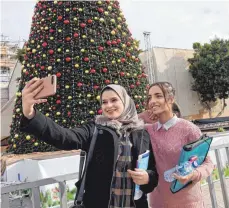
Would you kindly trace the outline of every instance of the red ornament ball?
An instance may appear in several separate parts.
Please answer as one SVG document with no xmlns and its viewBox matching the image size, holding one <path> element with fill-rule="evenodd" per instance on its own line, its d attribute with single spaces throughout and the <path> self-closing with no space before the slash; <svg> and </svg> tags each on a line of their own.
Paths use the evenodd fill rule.
<svg viewBox="0 0 229 208">
<path fill-rule="evenodd" d="M 89 60 L 88 56 L 87 58 L 86 56 L 84 59 L 85 62 L 88 62 Z"/>
<path fill-rule="evenodd" d="M 42 45 L 44 47 L 46 47 L 48 45 L 47 42 L 43 42 Z"/>
<path fill-rule="evenodd" d="M 88 19 L 87 23 L 88 22 L 90 24 L 94 21 L 90 20 L 92 19 Z"/>
<path fill-rule="evenodd" d="M 76 38 L 80 35 L 78 33 L 74 33 L 74 37 Z"/>
<path fill-rule="evenodd" d="M 69 36 L 65 38 L 66 41 L 70 41 L 71 40 L 71 36 L 70 38 Z"/>
<path fill-rule="evenodd" d="M 102 109 L 100 109 L 96 112 L 99 112 L 97 113 L 101 115 L 102 113 Z"/>
<path fill-rule="evenodd" d="M 50 55 L 53 55 L 54 54 L 54 50 L 50 49 L 49 52 Z"/>
<path fill-rule="evenodd" d="M 64 18 L 62 16 L 58 16 L 58 18 L 56 18 L 60 21 Z"/>
<path fill-rule="evenodd" d="M 106 85 L 107 84 L 110 84 L 110 80 L 105 80 Z"/>
<path fill-rule="evenodd" d="M 96 70 L 92 68 L 90 71 L 91 75 L 92 74 L 96 73 Z"/>
<path fill-rule="evenodd" d="M 107 68 L 103 68 L 102 70 L 105 74 L 108 70 Z"/>
<path fill-rule="evenodd" d="M 131 84 L 130 87 L 132 89 L 136 86 L 133 84 Z"/>
<path fill-rule="evenodd" d="M 71 22 L 68 20 L 64 20 L 64 24 L 69 24 Z"/>
<path fill-rule="evenodd" d="M 86 24 L 84 23 L 80 23 L 80 27 L 83 28 L 87 27 L 86 26 Z"/>
<path fill-rule="evenodd" d="M 80 82 L 78 82 L 77 85 L 78 87 L 82 87 L 80 86 L 84 85 Z"/>
<path fill-rule="evenodd" d="M 104 12 L 103 8 L 98 8 L 98 12 L 103 13 Z"/>
<path fill-rule="evenodd" d="M 69 57 L 67 57 L 65 58 L 66 62 L 70 62 L 71 60 L 71 58 Z"/>
</svg>

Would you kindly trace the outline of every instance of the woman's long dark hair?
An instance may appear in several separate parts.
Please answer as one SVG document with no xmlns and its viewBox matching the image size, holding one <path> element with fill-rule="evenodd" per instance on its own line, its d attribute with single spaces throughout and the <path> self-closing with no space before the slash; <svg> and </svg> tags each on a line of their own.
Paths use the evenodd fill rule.
<svg viewBox="0 0 229 208">
<path fill-rule="evenodd" d="M 174 102 L 172 106 L 172 110 L 174 114 L 176 114 L 178 118 L 181 118 L 182 117 L 181 112 L 179 105 L 175 102 Z"/>
</svg>

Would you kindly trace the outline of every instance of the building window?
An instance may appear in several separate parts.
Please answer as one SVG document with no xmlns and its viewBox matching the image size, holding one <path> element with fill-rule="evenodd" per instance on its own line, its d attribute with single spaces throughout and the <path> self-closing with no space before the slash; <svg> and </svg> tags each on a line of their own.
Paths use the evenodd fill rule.
<svg viewBox="0 0 229 208">
<path fill-rule="evenodd" d="M 10 70 L 10 68 L 8 67 L 1 67 L 0 69 L 0 73 L 3 74 L 9 74 Z"/>
</svg>

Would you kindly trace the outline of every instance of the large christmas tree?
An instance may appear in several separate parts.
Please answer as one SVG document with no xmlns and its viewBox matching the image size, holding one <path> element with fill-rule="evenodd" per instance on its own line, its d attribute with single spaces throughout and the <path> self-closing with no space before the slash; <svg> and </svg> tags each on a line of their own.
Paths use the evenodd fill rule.
<svg viewBox="0 0 229 208">
<path fill-rule="evenodd" d="M 143 111 L 147 84 L 146 75 L 143 73 L 141 64 L 138 55 L 139 55 L 138 42 L 132 37 L 118 1 L 38 1 L 35 6 L 31 29 L 28 42 L 25 46 L 26 52 L 24 59 L 19 87 L 15 106 L 13 114 L 13 121 L 11 127 L 11 136 L 9 140 L 9 147 L 8 151 L 18 154 L 39 151 L 51 151 L 55 149 L 30 135 L 26 135 L 20 132 L 19 127 L 22 115 L 21 96 L 21 92 L 26 82 L 35 77 L 43 77 L 54 74 L 57 74 L 57 94 L 49 98 L 47 103 L 36 106 L 37 109 L 60 125 L 69 128 L 78 126 L 91 119 L 97 114 L 102 114 L 99 102 L 99 95 L 100 91 L 105 85 L 113 83 L 123 85 L 135 101 L 136 107 L 139 112 Z"/>
</svg>

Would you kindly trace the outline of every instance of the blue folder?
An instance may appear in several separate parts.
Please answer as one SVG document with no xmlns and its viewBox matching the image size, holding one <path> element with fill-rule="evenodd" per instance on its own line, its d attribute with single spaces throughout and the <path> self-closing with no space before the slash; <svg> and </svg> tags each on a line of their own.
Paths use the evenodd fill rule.
<svg viewBox="0 0 229 208">
<path fill-rule="evenodd" d="M 189 160 L 192 156 L 197 156 L 198 158 L 198 164 L 201 165 L 204 161 L 207 156 L 208 152 L 209 152 L 210 146 L 212 142 L 213 137 L 210 137 L 206 135 L 202 135 L 197 141 L 187 144 L 184 146 L 181 152 L 179 160 L 178 165 L 180 165 L 185 162 Z M 176 180 L 172 182 L 170 189 L 172 193 L 176 193 L 186 187 L 192 183 L 192 181 L 191 181 L 186 184 L 182 184 L 177 180 Z"/>
</svg>

